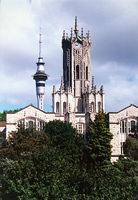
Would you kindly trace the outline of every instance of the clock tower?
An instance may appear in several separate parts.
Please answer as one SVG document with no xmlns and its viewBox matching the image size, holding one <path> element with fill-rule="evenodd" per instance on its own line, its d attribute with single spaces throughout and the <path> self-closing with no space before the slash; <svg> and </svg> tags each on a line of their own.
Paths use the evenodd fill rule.
<svg viewBox="0 0 138 200">
<path fill-rule="evenodd" d="M 83 27 L 79 33 L 77 22 L 77 17 L 75 17 L 75 29 L 71 28 L 70 36 L 63 31 L 62 41 L 63 57 L 63 76 L 61 80 L 61 84 L 59 90 L 56 91 L 55 85 L 53 88 L 52 99 L 53 103 L 52 108 L 53 106 L 53 112 L 58 113 L 58 115 L 64 116 L 65 114 L 69 114 L 70 118 L 66 120 L 71 122 L 76 119 L 74 116 L 81 113 L 86 114 L 90 113 L 92 116 L 101 110 L 104 110 L 104 91 L 102 85 L 99 91 L 98 91 L 94 82 L 94 77 L 91 76 L 91 42 L 89 30 L 85 35 L 83 32 Z M 93 79 L 91 84 L 91 77 Z"/>
<path fill-rule="evenodd" d="M 78 113 L 83 111 L 82 98 L 83 93 L 91 86 L 91 43 L 89 31 L 88 32 L 85 37 L 83 34 L 83 28 L 81 29 L 81 33 L 79 33 L 77 22 L 77 17 L 75 17 L 75 27 L 74 32 L 72 28 L 71 27 L 71 32 L 70 36 L 63 31 L 62 43 L 63 53 L 63 79 L 65 87 L 65 91 L 69 88 L 67 87 L 71 88 L 73 96 L 77 99 L 75 103 L 77 108 Z"/>
</svg>

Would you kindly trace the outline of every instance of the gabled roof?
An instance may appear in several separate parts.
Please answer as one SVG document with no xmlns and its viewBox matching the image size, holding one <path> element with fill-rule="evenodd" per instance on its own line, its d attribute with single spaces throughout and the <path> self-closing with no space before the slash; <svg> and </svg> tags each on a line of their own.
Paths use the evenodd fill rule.
<svg viewBox="0 0 138 200">
<path fill-rule="evenodd" d="M 138 108 L 138 106 L 134 105 L 135 104 L 130 104 L 130 105 L 122 109 L 117 112 L 108 112 L 108 114 L 112 113 L 116 113 L 116 114 L 123 111 L 128 108 L 131 107 L 133 107 Z"/>
<path fill-rule="evenodd" d="M 29 107 L 32 107 L 46 114 L 47 113 L 53 113 L 51 112 L 46 112 L 38 108 L 31 104 L 15 112 L 8 112 L 8 114 L 15 114 Z"/>
</svg>

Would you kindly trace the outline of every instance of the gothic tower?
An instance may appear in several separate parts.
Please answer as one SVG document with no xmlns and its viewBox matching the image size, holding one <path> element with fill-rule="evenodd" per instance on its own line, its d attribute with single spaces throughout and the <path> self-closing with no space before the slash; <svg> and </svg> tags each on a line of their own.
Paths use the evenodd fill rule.
<svg viewBox="0 0 138 200">
<path fill-rule="evenodd" d="M 72 28 L 71 33 L 69 37 L 67 33 L 65 36 L 65 32 L 64 30 L 62 39 L 63 57 L 63 79 L 65 87 L 65 91 L 66 90 L 70 87 L 72 91 L 73 95 L 76 99 L 76 100 L 75 104 L 78 109 L 75 111 L 81 112 L 83 111 L 82 98 L 82 94 L 86 91 L 89 86 L 90 89 L 91 83 L 91 43 L 89 31 L 88 32 L 85 37 L 83 34 L 83 27 L 81 30 L 81 34 L 79 34 L 79 32 L 77 22 L 77 17 L 75 17 L 75 27 L 74 32 Z"/>
<path fill-rule="evenodd" d="M 45 72 L 44 69 L 44 65 L 45 63 L 43 61 L 43 57 L 41 55 L 41 30 L 40 28 L 40 32 L 39 47 L 39 53 L 38 62 L 36 63 L 37 65 L 37 71 L 33 76 L 33 78 L 36 82 L 36 89 L 37 103 L 37 107 L 42 110 L 43 110 L 43 104 L 45 89 L 45 82 L 48 78 L 48 76 Z"/>
<path fill-rule="evenodd" d="M 53 102 L 53 112 L 58 113 L 62 115 L 66 113 L 91 113 L 94 117 L 94 114 L 101 110 L 104 110 L 104 91 L 102 85 L 99 91 L 98 91 L 94 82 L 94 77 L 92 77 L 92 85 L 91 82 L 91 42 L 89 30 L 85 37 L 82 28 L 80 34 L 79 32 L 77 22 L 77 17 L 75 17 L 75 25 L 74 32 L 72 28 L 71 29 L 70 37 L 63 31 L 62 41 L 63 57 L 63 76 L 61 80 L 61 84 L 59 89 L 57 92 L 55 86 L 53 88 L 52 98 Z"/>
</svg>

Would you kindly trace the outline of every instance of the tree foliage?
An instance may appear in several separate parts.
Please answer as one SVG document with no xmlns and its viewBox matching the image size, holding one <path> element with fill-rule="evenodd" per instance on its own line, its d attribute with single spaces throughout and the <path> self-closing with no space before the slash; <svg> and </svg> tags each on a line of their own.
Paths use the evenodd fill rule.
<svg viewBox="0 0 138 200">
<path fill-rule="evenodd" d="M 91 161 L 95 163 L 96 162 L 101 162 L 101 163 L 105 160 L 110 160 L 111 156 L 111 140 L 113 136 L 111 132 L 110 132 L 108 127 L 108 123 L 106 119 L 106 115 L 104 112 L 100 112 L 95 116 L 95 120 L 90 122 L 89 128 L 87 134 L 86 133 L 88 144 L 87 146 L 88 152 L 90 156 Z"/>
<path fill-rule="evenodd" d="M 109 161 L 103 161 L 99 167 L 94 168 L 88 165 L 86 158 L 88 153 L 87 149 L 83 144 L 83 139 L 71 125 L 66 122 L 54 121 L 46 124 L 45 130 L 40 132 L 36 131 L 33 129 L 20 129 L 16 132 L 13 132 L 5 148 L 1 149 L 0 154 L 0 195 L 2 200 L 80 200 L 128 200 L 137 200 L 138 181 L 137 172 L 138 162 L 128 159 L 120 158 L 118 162 L 112 163 Z M 98 153 L 100 153 L 99 149 Z"/>
<path fill-rule="evenodd" d="M 138 161 L 138 134 L 137 133 L 134 135 L 129 135 L 126 140 L 124 144 L 124 152 L 125 156 L 126 156 Z"/>
</svg>

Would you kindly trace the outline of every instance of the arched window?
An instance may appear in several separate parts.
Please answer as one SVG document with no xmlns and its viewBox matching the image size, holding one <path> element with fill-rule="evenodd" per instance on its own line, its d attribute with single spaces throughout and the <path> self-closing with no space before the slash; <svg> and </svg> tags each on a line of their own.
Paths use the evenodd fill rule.
<svg viewBox="0 0 138 200">
<path fill-rule="evenodd" d="M 98 112 L 102 111 L 101 110 L 101 102 L 98 102 Z"/>
<path fill-rule="evenodd" d="M 66 102 L 63 102 L 63 113 L 66 113 Z"/>
<path fill-rule="evenodd" d="M 76 68 L 76 79 L 79 79 L 79 65 L 77 65 Z"/>
<path fill-rule="evenodd" d="M 88 66 L 86 66 L 86 80 L 88 80 Z"/>
<path fill-rule="evenodd" d="M 56 102 L 56 113 L 59 113 L 59 102 Z"/>
<path fill-rule="evenodd" d="M 134 120 L 132 120 L 131 123 L 131 132 L 135 132 L 135 128 L 136 124 Z"/>
<path fill-rule="evenodd" d="M 29 121 L 29 128 L 33 128 L 33 121 Z"/>
<path fill-rule="evenodd" d="M 91 111 L 94 112 L 94 102 L 92 102 L 91 105 Z"/>
</svg>

